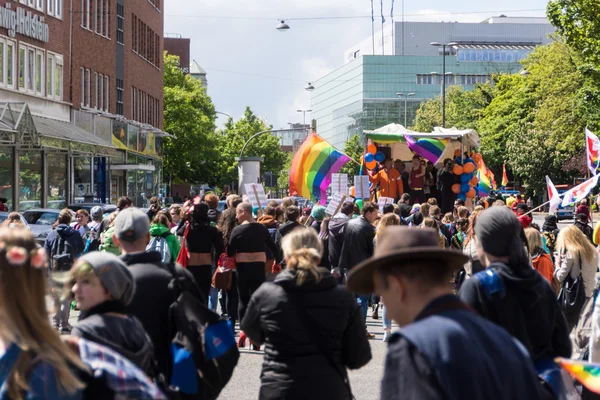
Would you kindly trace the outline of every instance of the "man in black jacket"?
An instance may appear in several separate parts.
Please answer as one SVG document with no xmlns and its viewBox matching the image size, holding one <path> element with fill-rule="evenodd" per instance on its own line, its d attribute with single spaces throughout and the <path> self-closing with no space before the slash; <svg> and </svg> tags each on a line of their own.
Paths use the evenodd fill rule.
<svg viewBox="0 0 600 400">
<path fill-rule="evenodd" d="M 367 259 L 373 255 L 374 247 L 375 228 L 372 224 L 379 215 L 378 205 L 371 202 L 366 202 L 363 206 L 361 216 L 348 222 L 345 228 L 344 237 L 339 266 L 346 276 L 354 266 Z M 357 296 L 357 301 L 361 309 L 363 318 L 366 322 L 368 306 L 370 295 L 361 294 Z M 373 338 L 374 335 L 368 334 L 369 338 Z"/>
<path fill-rule="evenodd" d="M 582 214 L 577 214 L 576 218 L 576 222 L 573 224 L 578 228 L 579 228 L 590 241 L 593 245 L 593 228 L 588 225 L 588 217 L 584 214 L 580 213 Z"/>
<path fill-rule="evenodd" d="M 334 216 L 330 220 L 328 228 L 329 232 L 328 246 L 329 254 L 328 254 L 331 267 L 336 273 L 336 275 L 340 275 L 339 264 L 343 242 L 344 234 L 344 229 L 354 211 L 354 202 L 345 202 L 341 207 L 340 212 Z"/>
<path fill-rule="evenodd" d="M 161 255 L 157 252 L 146 252 L 146 247 L 150 240 L 148 215 L 136 208 L 126 208 L 120 212 L 115 220 L 113 240 L 120 247 L 122 255 L 121 259 L 129 268 L 135 283 L 135 290 L 131 301 L 125 309 L 125 313 L 130 314 L 138 318 L 154 344 L 154 355 L 161 373 L 167 375 L 171 367 L 170 347 L 174 332 L 169 325 L 169 308 L 176 299 L 177 293 L 168 288 L 173 276 L 161 261 Z M 176 274 L 190 280 L 195 294 L 199 301 L 204 302 L 192 276 L 188 271 L 176 265 Z"/>
<path fill-rule="evenodd" d="M 406 193 L 404 193 L 398 202 L 398 206 L 401 219 L 405 219 L 407 218 L 411 215 L 412 207 L 410 204 L 411 199 L 410 194 Z"/>
<path fill-rule="evenodd" d="M 297 222 L 300 215 L 300 211 L 299 207 L 293 205 L 286 208 L 285 213 L 286 222 L 281 225 L 277 232 L 275 236 L 275 243 L 279 249 L 281 249 L 282 239 L 289 233 L 293 230 L 300 227 L 305 228 L 301 224 Z"/>
</svg>

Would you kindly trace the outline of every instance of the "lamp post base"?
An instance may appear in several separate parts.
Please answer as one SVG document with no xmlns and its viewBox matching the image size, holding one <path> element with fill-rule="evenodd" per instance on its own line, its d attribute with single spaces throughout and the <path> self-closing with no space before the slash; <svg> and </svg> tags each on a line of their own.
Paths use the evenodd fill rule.
<svg viewBox="0 0 600 400">
<path fill-rule="evenodd" d="M 265 160 L 261 157 L 236 157 L 235 159 L 238 163 L 238 174 L 239 178 L 238 185 L 238 193 L 241 197 L 246 193 L 244 185 L 250 183 L 260 183 L 261 178 L 260 171 L 260 163 Z"/>
</svg>

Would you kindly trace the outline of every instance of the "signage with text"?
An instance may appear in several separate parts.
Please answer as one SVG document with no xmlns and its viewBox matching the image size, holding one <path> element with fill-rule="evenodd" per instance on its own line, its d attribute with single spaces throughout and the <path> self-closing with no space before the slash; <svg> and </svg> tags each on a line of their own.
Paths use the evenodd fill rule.
<svg viewBox="0 0 600 400">
<path fill-rule="evenodd" d="M 5 7 L 0 7 L 0 27 L 7 29 L 10 37 L 14 38 L 17 33 L 40 41 L 47 42 L 49 41 L 49 27 L 47 23 L 45 23 L 45 17 L 33 14 L 32 12 L 20 7 L 16 7 L 16 9 L 12 9 L 11 3 L 6 3 Z"/>
</svg>

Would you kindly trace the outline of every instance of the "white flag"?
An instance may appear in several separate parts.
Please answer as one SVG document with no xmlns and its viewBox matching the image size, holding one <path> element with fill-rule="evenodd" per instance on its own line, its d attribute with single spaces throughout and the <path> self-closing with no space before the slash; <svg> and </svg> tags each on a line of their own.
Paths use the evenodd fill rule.
<svg viewBox="0 0 600 400">
<path fill-rule="evenodd" d="M 546 176 L 547 187 L 548 191 L 549 205 L 549 213 L 552 214 L 556 212 L 561 202 L 561 200 L 557 190 L 548 176 Z"/>
<path fill-rule="evenodd" d="M 566 192 L 562 201 L 562 206 L 565 207 L 572 204 L 577 203 L 584 199 L 597 184 L 600 177 L 600 174 L 593 177 Z"/>
<path fill-rule="evenodd" d="M 586 158 L 588 167 L 593 175 L 591 176 L 596 176 L 598 172 L 598 168 L 600 163 L 600 139 L 594 134 L 586 128 L 585 130 L 586 138 Z"/>
</svg>

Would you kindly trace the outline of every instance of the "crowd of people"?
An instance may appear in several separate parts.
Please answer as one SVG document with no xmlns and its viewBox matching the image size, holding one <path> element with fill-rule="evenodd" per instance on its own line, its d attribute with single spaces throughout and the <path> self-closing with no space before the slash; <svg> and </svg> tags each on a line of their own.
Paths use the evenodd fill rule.
<svg viewBox="0 0 600 400">
<path fill-rule="evenodd" d="M 372 177 L 382 193 L 398 200 L 381 208 L 373 202 L 344 201 L 335 215 L 328 215 L 321 205 L 301 209 L 292 197 L 270 202 L 260 211 L 243 198 L 232 194 L 226 196 L 227 209 L 218 211 L 219 197 L 212 193 L 164 208 L 153 198 L 146 212 L 134 207 L 128 197 L 119 198 L 116 212 L 104 216 L 100 207 L 78 211 L 62 210 L 44 245 L 40 248 L 14 212 L 0 230 L 0 366 L 6 373 L 0 376 L 0 398 L 86 398 L 109 392 L 127 398 L 128 393 L 95 378 L 93 353 L 131 382 L 129 398 L 164 398 L 176 390 L 168 384 L 174 376 L 172 308 L 179 295 L 172 288 L 174 279 L 187 285 L 190 296 L 228 322 L 238 346 L 265 351 L 259 399 L 354 398 L 346 370 L 361 368 L 372 359 L 366 315 L 381 321 L 388 348 L 381 388 L 381 399 L 517 399 L 556 399 L 574 387 L 564 380 L 553 360 L 557 357 L 578 357 L 598 362 L 600 358 L 600 304 L 596 306 L 598 261 L 594 230 L 585 222 L 592 218 L 586 204 L 580 204 L 575 223 L 559 230 L 555 215 L 547 216 L 542 228 L 533 223 L 528 205 L 519 197 L 505 199 L 495 195 L 467 207 L 463 201 L 444 196 L 441 208 L 431 182 L 444 177 L 415 157 L 410 174 L 393 168 L 391 159 Z M 201 380 L 192 375 L 197 391 L 177 394 L 178 398 L 209 399 Z M 80 311 L 77 324 L 69 325 L 71 309 Z M 564 299 L 574 287 L 578 297 Z M 595 398 L 584 389 L 582 398 Z M 54 311 L 46 318 L 47 305 Z M 393 333 L 393 321 L 401 328 Z"/>
</svg>

